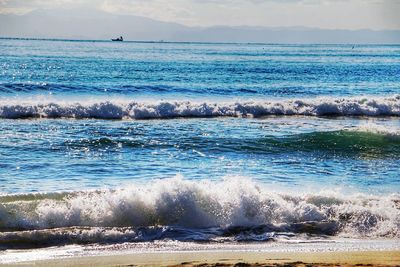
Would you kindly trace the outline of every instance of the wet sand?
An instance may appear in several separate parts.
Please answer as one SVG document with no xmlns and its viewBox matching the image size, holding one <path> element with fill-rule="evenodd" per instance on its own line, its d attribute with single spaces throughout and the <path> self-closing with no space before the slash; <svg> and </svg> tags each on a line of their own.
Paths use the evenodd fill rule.
<svg viewBox="0 0 400 267">
<path fill-rule="evenodd" d="M 41 266 L 45 267 L 50 266 L 234 266 L 323 266 L 400 266 L 400 251 L 377 251 L 335 252 L 244 252 L 233 251 L 199 252 L 170 252 L 136 253 L 121 255 L 99 256 L 91 256 L 49 260 L 26 262 L 22 262 L 14 264 L 8 264 L 3 266 Z"/>
</svg>

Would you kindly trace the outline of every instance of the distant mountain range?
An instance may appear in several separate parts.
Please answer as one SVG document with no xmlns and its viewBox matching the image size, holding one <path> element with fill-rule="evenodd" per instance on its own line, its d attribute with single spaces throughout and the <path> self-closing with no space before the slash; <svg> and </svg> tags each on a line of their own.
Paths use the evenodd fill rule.
<svg viewBox="0 0 400 267">
<path fill-rule="evenodd" d="M 0 14 L 0 37 L 41 38 L 84 39 L 107 40 L 122 35 L 126 40 L 139 41 L 157 41 L 161 40 L 183 42 L 249 42 L 272 43 L 343 43 L 347 44 L 368 43 L 400 44 L 400 30 L 384 30 L 380 31 L 368 30 L 335 30 L 301 27 L 264 27 L 242 26 L 235 27 L 225 26 L 201 27 L 190 27 L 175 23 L 159 21 L 143 17 L 112 14 L 97 10 L 71 9 L 73 10 L 36 10 L 23 15 Z"/>
</svg>

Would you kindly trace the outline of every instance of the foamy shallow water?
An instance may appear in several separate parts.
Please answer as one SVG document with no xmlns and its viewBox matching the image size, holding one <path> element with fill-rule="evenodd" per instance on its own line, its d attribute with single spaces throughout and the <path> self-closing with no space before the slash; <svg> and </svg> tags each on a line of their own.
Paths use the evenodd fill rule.
<svg viewBox="0 0 400 267">
<path fill-rule="evenodd" d="M 13 250 L 0 252 L 0 264 L 8 264 L 29 262 L 47 260 L 97 256 L 114 256 L 134 254 L 153 253 L 196 252 L 196 253 L 213 252 L 222 252 L 227 251 L 232 252 L 250 252 L 295 253 L 300 252 L 304 253 L 313 252 L 334 252 L 375 251 L 395 251 L 400 250 L 399 242 L 391 240 L 363 240 L 340 239 L 336 240 L 314 242 L 306 242 L 302 241 L 298 242 L 268 243 L 231 243 L 209 244 L 203 244 L 187 242 L 167 241 L 159 241 L 152 243 L 124 243 L 116 245 L 95 245 L 81 246 L 75 245 L 60 247 L 54 247 L 31 250 Z"/>
</svg>

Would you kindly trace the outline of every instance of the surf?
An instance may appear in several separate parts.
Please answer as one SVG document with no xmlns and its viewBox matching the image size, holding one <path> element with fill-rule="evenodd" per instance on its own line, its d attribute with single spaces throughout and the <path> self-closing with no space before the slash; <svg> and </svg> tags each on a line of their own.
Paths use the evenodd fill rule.
<svg viewBox="0 0 400 267">
<path fill-rule="evenodd" d="M 398 220 L 400 216 L 400 196 L 396 194 L 386 195 L 370 195 L 358 193 L 344 194 L 332 191 L 308 192 L 294 194 L 275 190 L 271 187 L 243 177 L 227 177 L 221 181 L 203 180 L 188 180 L 178 176 L 173 178 L 149 181 L 145 183 L 135 183 L 123 188 L 68 192 L 31 194 L 7 195 L 0 196 L 0 246 L 12 247 L 16 244 L 36 240 L 38 244 L 58 240 L 65 240 L 60 243 L 108 242 L 165 240 L 164 239 L 196 241 L 196 238 L 211 241 L 226 238 L 230 240 L 266 240 L 284 236 L 297 236 L 303 234 L 307 236 L 332 236 L 358 238 L 400 238 L 400 231 Z"/>
<path fill-rule="evenodd" d="M 296 99 L 265 101 L 219 102 L 171 101 L 145 101 L 141 102 L 117 99 L 96 101 L 92 100 L 73 102 L 56 100 L 52 101 L 45 100 L 37 101 L 33 100 L 27 101 L 23 99 L 0 101 L 0 118 L 14 119 L 27 118 L 66 118 L 89 119 L 158 119 L 181 118 L 212 117 L 259 117 L 271 115 L 282 115 L 291 116 L 295 115 L 312 116 L 400 116 L 400 95 L 390 97 L 332 98 L 328 97 L 311 99 Z"/>
</svg>

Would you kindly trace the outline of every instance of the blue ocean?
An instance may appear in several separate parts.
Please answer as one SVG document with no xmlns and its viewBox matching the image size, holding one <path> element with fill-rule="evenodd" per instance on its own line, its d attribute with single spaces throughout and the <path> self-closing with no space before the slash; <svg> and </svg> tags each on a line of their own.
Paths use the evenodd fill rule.
<svg viewBox="0 0 400 267">
<path fill-rule="evenodd" d="M 42 248 L 50 246 L 164 242 L 222 244 L 240 244 L 300 241 L 315 242 L 342 240 L 400 240 L 400 45 L 313 45 L 235 44 L 0 39 L 0 249 Z"/>
</svg>

